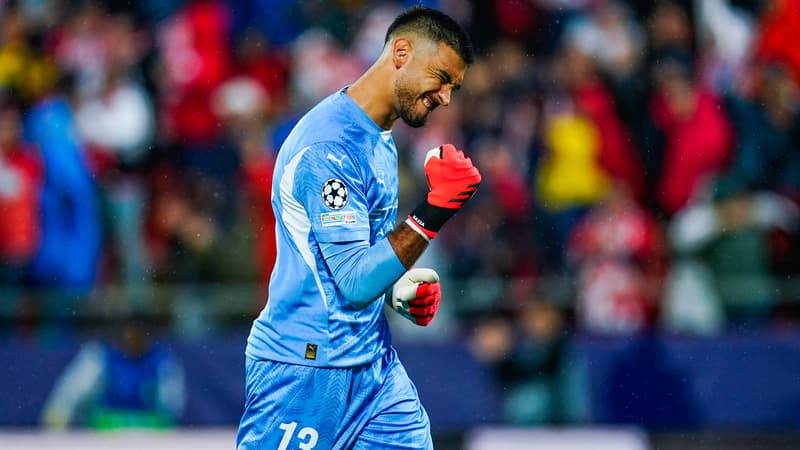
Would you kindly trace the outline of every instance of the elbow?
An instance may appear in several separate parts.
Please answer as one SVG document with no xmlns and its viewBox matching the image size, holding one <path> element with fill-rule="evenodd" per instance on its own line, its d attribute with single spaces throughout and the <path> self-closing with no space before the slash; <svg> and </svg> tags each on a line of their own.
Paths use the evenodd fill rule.
<svg viewBox="0 0 800 450">
<path fill-rule="evenodd" d="M 371 304 L 371 300 L 359 300 L 357 301 L 350 301 L 349 304 L 353 309 L 358 310 L 362 310 L 364 309 Z"/>
<path fill-rule="evenodd" d="M 370 293 L 362 290 L 352 288 L 348 289 L 342 289 L 340 286 L 340 292 L 349 305 L 354 309 L 359 310 L 363 309 L 369 306 L 376 298 Z"/>
</svg>

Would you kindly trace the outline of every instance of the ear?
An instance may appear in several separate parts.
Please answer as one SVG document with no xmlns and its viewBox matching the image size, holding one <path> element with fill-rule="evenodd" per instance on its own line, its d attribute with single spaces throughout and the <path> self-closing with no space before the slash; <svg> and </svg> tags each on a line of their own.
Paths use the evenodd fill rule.
<svg viewBox="0 0 800 450">
<path fill-rule="evenodd" d="M 392 61 L 395 67 L 399 69 L 409 61 L 413 50 L 411 42 L 406 38 L 401 37 L 395 38 L 391 45 L 391 51 Z"/>
</svg>

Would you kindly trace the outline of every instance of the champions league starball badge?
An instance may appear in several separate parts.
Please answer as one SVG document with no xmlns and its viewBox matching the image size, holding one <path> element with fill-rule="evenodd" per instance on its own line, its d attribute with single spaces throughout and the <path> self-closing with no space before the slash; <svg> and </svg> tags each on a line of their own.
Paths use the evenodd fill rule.
<svg viewBox="0 0 800 450">
<path fill-rule="evenodd" d="M 322 191 L 322 197 L 325 205 L 332 210 L 338 210 L 342 208 L 346 205 L 348 198 L 348 191 L 344 182 L 338 179 L 329 179 L 324 183 Z"/>
</svg>

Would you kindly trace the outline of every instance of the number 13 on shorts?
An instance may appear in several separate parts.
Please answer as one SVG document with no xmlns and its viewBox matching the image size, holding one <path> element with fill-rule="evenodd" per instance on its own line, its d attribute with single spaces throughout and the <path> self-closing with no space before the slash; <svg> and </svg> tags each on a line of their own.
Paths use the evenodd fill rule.
<svg viewBox="0 0 800 450">
<path fill-rule="evenodd" d="M 318 433 L 314 428 L 308 427 L 304 427 L 297 432 L 296 437 L 299 442 L 299 446 L 300 450 L 311 450 L 316 446 L 318 439 Z M 289 450 L 289 445 L 295 436 L 295 431 L 298 425 L 298 422 L 288 422 L 286 423 L 282 423 L 278 426 L 283 432 L 283 437 L 278 447 L 278 450 Z"/>
</svg>

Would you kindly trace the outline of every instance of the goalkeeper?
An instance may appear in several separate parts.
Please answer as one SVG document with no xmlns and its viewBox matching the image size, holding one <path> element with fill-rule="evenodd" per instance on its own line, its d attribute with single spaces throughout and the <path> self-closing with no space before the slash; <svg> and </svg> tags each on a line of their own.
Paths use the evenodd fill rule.
<svg viewBox="0 0 800 450">
<path fill-rule="evenodd" d="M 401 14 L 390 24 L 381 57 L 358 80 L 320 102 L 299 121 L 280 149 L 274 173 L 272 203 L 276 218 L 277 256 L 269 287 L 269 301 L 253 325 L 246 347 L 246 403 L 237 438 L 238 449 L 364 449 L 371 448 L 432 449 L 429 419 L 410 380 L 391 345 L 390 331 L 382 311 L 385 296 L 394 309 L 420 326 L 428 325 L 438 309 L 441 292 L 435 271 L 411 267 L 448 219 L 473 195 L 482 179 L 469 158 L 449 143 L 428 152 L 424 166 L 430 192 L 396 229 L 398 196 L 397 150 L 390 130 L 398 118 L 414 128 L 424 125 L 429 114 L 439 106 L 447 106 L 474 57 L 469 37 L 453 19 L 436 10 L 418 6 Z"/>
</svg>

